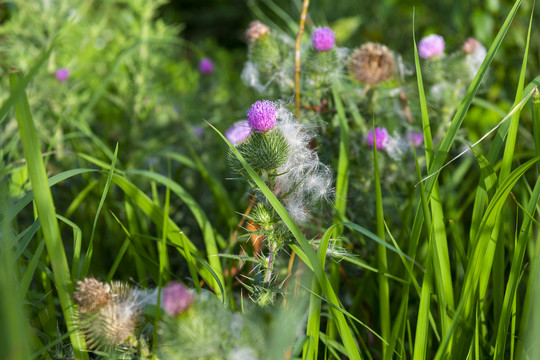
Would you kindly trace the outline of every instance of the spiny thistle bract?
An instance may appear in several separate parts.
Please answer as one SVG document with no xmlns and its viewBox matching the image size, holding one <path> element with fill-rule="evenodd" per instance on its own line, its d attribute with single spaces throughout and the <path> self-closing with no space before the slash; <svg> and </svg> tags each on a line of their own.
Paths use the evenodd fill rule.
<svg viewBox="0 0 540 360">
<path fill-rule="evenodd" d="M 371 42 L 369 42 L 356 49 L 355 49 L 350 58 L 348 65 L 349 71 L 355 79 L 362 83 L 370 85 L 374 85 L 382 82 L 391 79 L 395 70 L 395 64 L 394 57 L 389 49 L 385 45 Z"/>
<path fill-rule="evenodd" d="M 237 149 L 247 162 L 251 166 L 258 172 L 275 170 L 286 162 L 289 154 L 289 146 L 280 130 L 274 130 L 263 133 L 254 132 L 248 139 L 237 146 Z M 243 167 L 236 161 L 234 156 L 233 163 L 237 171 L 243 174 Z"/>
</svg>

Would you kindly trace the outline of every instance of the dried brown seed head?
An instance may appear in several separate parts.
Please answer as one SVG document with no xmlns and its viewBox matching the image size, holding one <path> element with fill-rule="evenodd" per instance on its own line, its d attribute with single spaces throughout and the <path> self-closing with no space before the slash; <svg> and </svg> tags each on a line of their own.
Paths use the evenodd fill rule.
<svg viewBox="0 0 540 360">
<path fill-rule="evenodd" d="M 388 80 L 393 76 L 395 65 L 393 56 L 390 50 L 385 45 L 369 42 L 356 49 L 355 49 L 350 58 L 348 68 L 352 75 L 359 81 L 366 84 L 373 85 Z"/>
<path fill-rule="evenodd" d="M 250 41 L 255 41 L 261 38 L 269 33 L 269 27 L 263 23 L 257 20 L 251 22 L 246 32 L 246 38 Z"/>
</svg>

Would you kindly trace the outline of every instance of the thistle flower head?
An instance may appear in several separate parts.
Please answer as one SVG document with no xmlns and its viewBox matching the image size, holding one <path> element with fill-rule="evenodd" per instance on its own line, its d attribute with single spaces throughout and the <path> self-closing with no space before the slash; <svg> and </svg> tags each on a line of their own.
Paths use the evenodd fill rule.
<svg viewBox="0 0 540 360">
<path fill-rule="evenodd" d="M 241 120 L 236 122 L 231 126 L 227 130 L 225 133 L 225 137 L 234 145 L 236 145 L 242 142 L 248 138 L 251 134 L 251 128 L 247 120 Z"/>
<path fill-rule="evenodd" d="M 315 29 L 312 37 L 312 41 L 314 48 L 318 51 L 327 51 L 333 48 L 335 44 L 335 36 L 333 31 L 328 27 L 319 27 Z"/>
<path fill-rule="evenodd" d="M 201 126 L 196 126 L 192 128 L 193 132 L 197 137 L 201 137 L 202 136 L 204 132 L 204 128 Z"/>
<path fill-rule="evenodd" d="M 190 307 L 194 300 L 194 298 L 190 291 L 179 282 L 172 282 L 163 289 L 163 296 L 162 305 L 166 312 L 171 316 L 176 316 L 184 312 Z"/>
<path fill-rule="evenodd" d="M 354 51 L 349 60 L 349 70 L 358 81 L 363 83 L 373 85 L 388 80 L 393 76 L 395 65 L 394 57 L 389 49 L 385 45 L 371 42 L 369 42 Z"/>
<path fill-rule="evenodd" d="M 214 66 L 211 60 L 207 58 L 203 58 L 199 63 L 199 71 L 203 74 L 205 75 L 210 74 L 214 72 Z"/>
<path fill-rule="evenodd" d="M 62 83 L 66 81 L 69 76 L 70 73 L 68 69 L 66 68 L 61 68 L 56 71 L 55 76 L 57 80 L 58 81 Z"/>
<path fill-rule="evenodd" d="M 381 127 L 376 127 L 374 133 L 375 131 L 375 139 L 376 145 L 378 150 L 385 149 L 389 139 L 389 135 L 387 130 L 385 128 Z M 373 131 L 369 130 L 365 138 L 367 143 L 372 147 L 374 146 L 374 138 Z"/>
<path fill-rule="evenodd" d="M 276 123 L 277 116 L 276 113 L 276 109 L 273 102 L 266 100 L 255 102 L 247 112 L 247 117 L 249 125 L 254 131 L 259 132 L 263 132 L 272 129 Z"/>
<path fill-rule="evenodd" d="M 445 42 L 442 36 L 435 34 L 431 34 L 421 39 L 418 45 L 418 52 L 419 56 L 426 59 L 431 58 L 438 55 L 443 53 L 445 48 Z"/>
<path fill-rule="evenodd" d="M 77 291 L 73 294 L 73 298 L 78 306 L 80 313 L 93 312 L 105 305 L 109 300 L 111 290 L 109 285 L 102 282 L 93 277 L 89 277 L 77 282 Z"/>
<path fill-rule="evenodd" d="M 246 38 L 250 41 L 252 42 L 258 40 L 263 37 L 266 36 L 269 32 L 269 27 L 263 23 L 257 20 L 255 20 L 250 23 L 248 28 L 246 32 Z"/>
</svg>

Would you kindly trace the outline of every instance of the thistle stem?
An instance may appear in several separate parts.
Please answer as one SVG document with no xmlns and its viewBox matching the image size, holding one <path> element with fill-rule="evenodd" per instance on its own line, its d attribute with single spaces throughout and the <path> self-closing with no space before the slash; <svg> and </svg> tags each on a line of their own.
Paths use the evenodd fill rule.
<svg viewBox="0 0 540 360">
<path fill-rule="evenodd" d="M 299 28 L 295 46 L 295 91 L 296 113 L 296 118 L 299 119 L 300 113 L 300 50 L 301 40 L 303 33 L 306 19 L 307 15 L 307 11 L 309 4 L 310 0 L 304 0 L 300 20 Z"/>
<path fill-rule="evenodd" d="M 265 287 L 269 286 L 272 275 L 273 270 L 273 266 L 275 258 L 275 255 L 277 247 L 277 242 L 272 240 L 270 240 L 269 253 L 269 255 L 266 269 L 264 283 Z"/>
</svg>

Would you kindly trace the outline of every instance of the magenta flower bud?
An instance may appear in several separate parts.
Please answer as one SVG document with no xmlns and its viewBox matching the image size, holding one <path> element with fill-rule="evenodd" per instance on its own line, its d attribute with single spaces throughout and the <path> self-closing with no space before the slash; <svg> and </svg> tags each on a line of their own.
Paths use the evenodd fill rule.
<svg viewBox="0 0 540 360">
<path fill-rule="evenodd" d="M 375 130 L 375 135 L 376 145 L 378 150 L 382 150 L 386 148 L 387 143 L 389 139 L 389 135 L 387 130 L 385 128 L 381 127 L 376 127 Z M 370 130 L 365 138 L 368 144 L 372 147 L 374 146 L 373 130 Z"/>
<path fill-rule="evenodd" d="M 202 58 L 199 64 L 199 70 L 201 73 L 206 75 L 214 72 L 214 66 L 211 60 L 207 58 Z"/>
<path fill-rule="evenodd" d="M 439 35 L 433 34 L 422 38 L 418 45 L 418 52 L 420 57 L 427 59 L 438 55 L 444 52 L 445 47 L 445 43 L 443 37 Z"/>
<path fill-rule="evenodd" d="M 416 132 L 412 131 L 407 134 L 407 140 L 408 144 L 411 144 L 411 142 L 413 143 L 415 147 L 416 147 L 420 146 L 423 142 L 423 134 L 419 132 Z"/>
<path fill-rule="evenodd" d="M 314 48 L 318 51 L 326 51 L 331 49 L 335 44 L 335 39 L 334 32 L 328 27 L 319 27 L 315 29 L 312 37 L 312 41 Z"/>
<path fill-rule="evenodd" d="M 66 81 L 69 76 L 69 70 L 66 68 L 61 68 L 56 71 L 55 76 L 58 81 L 62 83 Z"/>
<path fill-rule="evenodd" d="M 236 145 L 245 140 L 251 135 L 251 128 L 247 120 L 242 120 L 236 122 L 230 127 L 228 129 L 225 133 L 225 137 L 234 145 Z"/>
<path fill-rule="evenodd" d="M 271 129 L 276 123 L 277 116 L 275 107 L 272 102 L 267 100 L 255 102 L 247 112 L 247 116 L 249 125 L 254 131 L 259 132 L 263 132 Z"/>
<path fill-rule="evenodd" d="M 162 301 L 162 306 L 165 310 L 170 316 L 176 316 L 182 313 L 188 309 L 195 300 L 193 296 L 190 291 L 179 282 L 170 282 L 167 286 L 163 288 Z"/>
</svg>

